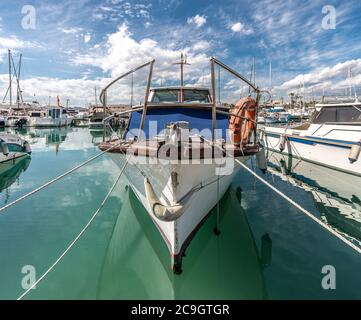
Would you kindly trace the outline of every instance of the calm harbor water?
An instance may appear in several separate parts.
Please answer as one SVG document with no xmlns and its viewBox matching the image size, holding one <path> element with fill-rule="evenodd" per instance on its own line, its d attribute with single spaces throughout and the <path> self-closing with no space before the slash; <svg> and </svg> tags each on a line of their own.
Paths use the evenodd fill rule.
<svg viewBox="0 0 361 320">
<path fill-rule="evenodd" d="M 177 276 L 170 272 L 168 253 L 163 241 L 132 192 L 125 177 L 119 183 L 97 218 L 79 241 L 64 258 L 26 298 L 31 299 L 242 299 L 328 299 L 361 299 L 360 255 L 348 247 L 252 177 L 242 169 L 221 201 L 221 235 L 217 237 L 212 232 L 215 222 L 214 211 L 188 247 L 183 263 L 183 273 Z M 24 292 L 22 284 L 24 266 L 34 266 L 38 278 L 48 269 L 80 231 L 98 207 L 116 178 L 119 168 L 105 155 L 93 162 L 31 197 L 0 213 L 0 299 L 16 299 Z M 356 243 L 361 240 L 361 178 L 357 178 L 294 159 L 269 153 L 269 170 L 265 178 L 325 222 Z M 0 206 L 3 206 L 54 177 L 98 153 L 96 145 L 102 138 L 93 135 L 85 128 L 58 129 L 24 129 L 15 131 L 31 142 L 33 154 L 0 175 Z M 321 285 L 322 277 L 321 268 L 330 264 L 336 268 L 336 290 L 324 290 Z"/>
</svg>

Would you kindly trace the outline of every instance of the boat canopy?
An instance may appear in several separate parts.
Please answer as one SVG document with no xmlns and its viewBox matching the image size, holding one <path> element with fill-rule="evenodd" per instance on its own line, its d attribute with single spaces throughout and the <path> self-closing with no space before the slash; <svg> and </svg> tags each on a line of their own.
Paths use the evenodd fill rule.
<svg viewBox="0 0 361 320">
<path fill-rule="evenodd" d="M 166 87 L 162 88 L 155 88 L 150 90 L 149 102 L 154 103 L 175 103 L 179 102 L 186 103 L 211 103 L 211 97 L 209 89 L 204 88 L 200 88 L 182 87 L 184 88 L 176 87 Z M 183 93 L 183 98 L 181 94 L 181 93 Z"/>
<path fill-rule="evenodd" d="M 311 122 L 315 124 L 320 124 L 328 122 L 337 123 L 337 122 L 342 123 L 361 123 L 361 106 L 358 106 L 350 104 L 343 104 L 339 105 L 333 104 L 332 106 L 328 105 L 327 107 L 323 107 L 315 113 Z"/>
<path fill-rule="evenodd" d="M 182 122 L 189 122 L 189 130 L 199 131 L 199 134 L 207 138 L 211 138 L 212 132 L 211 133 L 212 123 L 212 111 L 211 107 L 207 108 L 175 107 L 163 107 L 157 108 L 151 107 L 147 112 L 144 124 L 144 133 L 147 139 L 161 133 L 169 123 Z M 137 130 L 139 130 L 141 121 L 142 111 L 132 112 L 129 122 L 128 129 L 126 136 L 126 139 L 133 137 L 137 134 Z M 217 139 L 222 138 L 227 140 L 227 132 L 229 124 L 229 115 L 217 114 L 216 128 L 218 129 L 219 133 L 215 134 Z M 152 130 L 150 131 L 150 124 Z"/>
</svg>

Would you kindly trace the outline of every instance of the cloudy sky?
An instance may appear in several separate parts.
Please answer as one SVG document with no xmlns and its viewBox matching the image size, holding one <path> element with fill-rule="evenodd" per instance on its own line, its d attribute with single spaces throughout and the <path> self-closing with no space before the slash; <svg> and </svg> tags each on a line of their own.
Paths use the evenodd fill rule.
<svg viewBox="0 0 361 320">
<path fill-rule="evenodd" d="M 152 1 L 102 0 L 69 0 L 59 1 L 31 0 L 0 1 L 0 89 L 1 103 L 7 87 L 7 49 L 12 49 L 16 64 L 19 53 L 23 53 L 22 88 L 25 99 L 33 99 L 34 94 L 41 103 L 47 103 L 49 97 L 61 96 L 62 101 L 69 99 L 71 105 L 85 105 L 94 101 L 94 86 L 101 88 L 113 77 L 155 57 L 156 63 L 153 85 L 175 84 L 179 77 L 177 67 L 171 64 L 179 60 L 180 52 L 185 52 L 191 65 L 186 68 L 186 84 L 209 85 L 209 57 L 214 56 L 249 77 L 252 57 L 256 58 L 256 83 L 263 88 L 269 87 L 269 63 L 272 63 L 272 84 L 275 94 L 286 97 L 290 91 L 296 92 L 303 82 L 308 96 L 331 92 L 344 93 L 352 85 L 361 96 L 361 0 L 331 1 L 262 0 L 258 1 L 234 0 L 213 1 L 209 0 L 156 0 Z M 239 83 L 221 74 L 222 97 L 246 93 Z M 114 91 L 114 97 L 128 101 L 130 79 L 125 79 Z M 141 89 L 146 70 L 134 76 L 135 89 Z M 335 9 L 336 25 L 330 24 L 330 7 Z M 26 5 L 33 5 L 36 21 L 30 20 L 33 16 Z M 348 72 L 351 68 L 352 80 L 348 79 Z"/>
</svg>

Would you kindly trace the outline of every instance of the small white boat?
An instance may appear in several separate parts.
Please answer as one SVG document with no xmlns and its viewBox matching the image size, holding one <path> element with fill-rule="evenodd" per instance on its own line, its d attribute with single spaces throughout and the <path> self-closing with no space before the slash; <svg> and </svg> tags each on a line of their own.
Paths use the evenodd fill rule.
<svg viewBox="0 0 361 320">
<path fill-rule="evenodd" d="M 131 183 L 131 187 L 159 231 L 168 247 L 171 257 L 173 272 L 180 273 L 182 256 L 186 248 L 213 208 L 225 193 L 241 165 L 234 159 L 243 163 L 261 150 L 255 135 L 255 116 L 259 99 L 259 89 L 233 70 L 212 58 L 212 67 L 216 63 L 227 71 L 244 81 L 256 91 L 257 99 L 249 97 L 241 99 L 232 110 L 222 106 L 218 106 L 214 95 L 217 88 L 213 87 L 212 94 L 208 88 L 190 87 L 184 86 L 170 87 L 150 88 L 151 75 L 148 79 L 146 98 L 147 103 L 143 106 L 135 106 L 129 111 L 131 115 L 123 138 L 104 142 L 98 147 L 102 150 L 112 149 L 109 154 L 121 169 L 125 165 L 125 157 L 129 157 L 125 173 Z M 117 81 L 113 82 L 101 92 L 104 97 L 109 86 Z M 151 61 L 151 70 L 155 61 Z M 181 64 L 185 64 L 182 57 Z M 243 129 L 238 128 L 241 123 Z M 215 233 L 219 232 L 216 226 Z"/>
<path fill-rule="evenodd" d="M 64 108 L 60 107 L 50 107 L 45 111 L 33 111 L 29 112 L 28 126 L 35 127 L 60 127 L 70 125 L 74 117 L 69 116 Z"/>
<path fill-rule="evenodd" d="M 267 110 L 267 114 L 265 123 L 287 123 L 291 120 L 291 116 L 289 112 L 288 112 L 282 107 L 274 107 L 272 108 Z"/>
<path fill-rule="evenodd" d="M 360 155 L 361 147 L 361 103 L 356 100 L 355 102 L 337 103 L 324 103 L 316 104 L 316 111 L 310 120 L 310 123 L 305 123 L 299 126 L 283 128 L 266 127 L 262 129 L 261 133 L 265 146 L 270 149 L 297 157 L 315 163 L 319 164 L 349 173 L 361 176 L 361 159 Z"/>
<path fill-rule="evenodd" d="M 16 135 L 10 134 L 0 134 L 0 168 L 4 168 L 4 163 L 11 163 L 15 164 L 16 160 L 27 156 L 31 154 L 31 148 L 29 143 L 23 139 Z M 2 169 L 0 169 L 1 174 Z"/>
</svg>

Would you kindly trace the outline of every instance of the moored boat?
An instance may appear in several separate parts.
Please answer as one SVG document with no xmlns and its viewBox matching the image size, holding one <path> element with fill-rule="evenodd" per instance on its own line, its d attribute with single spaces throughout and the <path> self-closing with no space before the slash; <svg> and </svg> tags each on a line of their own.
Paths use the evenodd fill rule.
<svg viewBox="0 0 361 320">
<path fill-rule="evenodd" d="M 224 106 L 217 106 L 215 96 L 214 73 L 212 71 L 212 91 L 206 88 L 184 86 L 181 79 L 181 86 L 155 88 L 151 89 L 150 84 L 154 60 L 140 67 L 150 66 L 145 102 L 143 106 L 134 106 L 130 111 L 130 119 L 122 138 L 104 142 L 99 147 L 103 150 L 108 150 L 112 158 L 125 172 L 133 190 L 162 236 L 170 251 L 173 270 L 177 273 L 181 271 L 182 256 L 187 246 L 210 212 L 228 188 L 240 166 L 235 160 L 246 162 L 251 156 L 260 152 L 260 146 L 256 138 L 256 116 L 260 90 L 242 76 L 212 57 L 210 70 L 217 64 L 252 87 L 256 95 L 255 99 L 249 97 L 241 99 L 231 111 Z M 105 107 L 106 90 L 114 83 L 130 73 L 126 73 L 114 81 L 102 91 L 101 100 Z M 215 233 L 220 232 L 216 226 Z M 181 65 L 185 63 L 182 57 Z"/>
<path fill-rule="evenodd" d="M 262 130 L 264 143 L 267 148 L 312 162 L 345 172 L 361 176 L 361 161 L 360 157 L 361 145 L 361 102 L 357 101 L 351 102 L 324 103 L 316 104 L 316 110 L 312 116 L 309 123 L 304 123 L 298 126 L 283 128 L 266 127 Z"/>
<path fill-rule="evenodd" d="M 67 114 L 66 109 L 59 107 L 50 107 L 45 111 L 34 111 L 30 113 L 29 118 L 29 126 L 36 127 L 59 127 L 66 126 L 71 124 L 73 118 Z"/>
<path fill-rule="evenodd" d="M 0 168 L 6 163 L 11 163 L 15 164 L 15 160 L 28 156 L 31 152 L 31 148 L 29 143 L 23 139 L 16 135 L 10 134 L 0 134 Z M 0 171 L 1 173 L 1 168 Z"/>
</svg>

